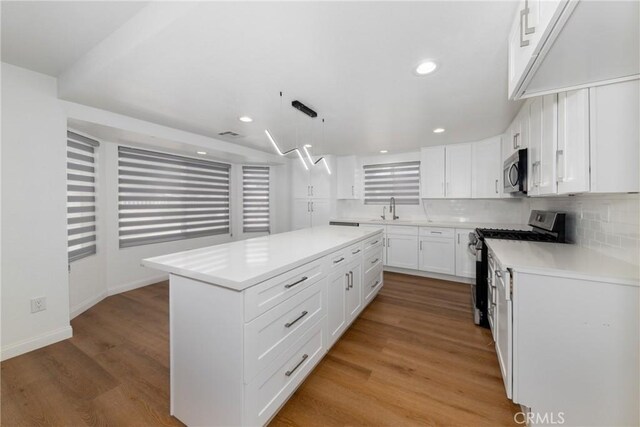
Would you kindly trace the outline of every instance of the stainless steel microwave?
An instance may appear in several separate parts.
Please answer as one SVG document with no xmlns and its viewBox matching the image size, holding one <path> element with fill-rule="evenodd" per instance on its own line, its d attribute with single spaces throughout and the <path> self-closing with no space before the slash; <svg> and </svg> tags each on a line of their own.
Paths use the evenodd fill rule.
<svg viewBox="0 0 640 427">
<path fill-rule="evenodd" d="M 527 149 L 519 149 L 504 162 L 503 171 L 503 177 L 504 193 L 516 193 L 527 194 Z"/>
</svg>

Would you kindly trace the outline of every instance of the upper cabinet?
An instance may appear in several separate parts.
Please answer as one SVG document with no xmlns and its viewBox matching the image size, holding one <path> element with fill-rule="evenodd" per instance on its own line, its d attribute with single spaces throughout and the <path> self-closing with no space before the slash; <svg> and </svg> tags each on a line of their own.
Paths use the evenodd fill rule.
<svg viewBox="0 0 640 427">
<path fill-rule="evenodd" d="M 336 159 L 337 187 L 337 199 L 356 199 L 357 190 L 356 185 L 356 176 L 359 169 L 357 166 L 356 156 L 341 156 Z"/>
<path fill-rule="evenodd" d="M 308 168 L 303 167 L 300 161 L 294 160 L 292 164 L 293 198 L 320 198 L 322 199 L 331 197 L 331 176 L 327 171 L 323 164 L 319 163 Z M 325 156 L 331 170 L 333 167 L 333 162 L 331 156 Z"/>
<path fill-rule="evenodd" d="M 421 198 L 445 198 L 445 146 L 437 146 L 435 147 L 429 147 L 421 149 L 421 164 L 420 168 L 421 178 Z"/>
<path fill-rule="evenodd" d="M 445 185 L 446 198 L 471 198 L 471 144 L 455 144 L 450 146 L 446 146 Z"/>
<path fill-rule="evenodd" d="M 500 157 L 501 147 L 501 137 L 496 137 L 471 144 L 472 152 L 472 167 L 471 190 L 472 198 L 497 198 L 501 197 L 502 178 Z"/>
<path fill-rule="evenodd" d="M 640 2 L 629 1 L 522 0 L 514 17 L 508 40 L 508 90 L 510 99 L 519 99 L 559 92 L 563 90 L 575 89 L 611 83 L 638 75 L 640 68 Z"/>
<path fill-rule="evenodd" d="M 640 117 L 640 80 L 635 80 L 612 85 L 594 87 L 589 90 L 590 121 L 591 192 L 605 193 L 620 192 L 638 192 L 640 179 L 637 161 L 639 157 L 640 126 L 638 118 Z"/>
<path fill-rule="evenodd" d="M 528 196 L 539 196 L 584 193 L 605 193 L 638 192 L 640 178 L 637 165 L 639 153 L 640 127 L 638 119 L 640 112 L 640 79 L 618 83 L 562 92 L 528 99 L 506 134 L 508 146 L 503 148 L 503 161 L 513 150 L 513 142 L 507 139 L 521 131 L 528 146 Z"/>
</svg>

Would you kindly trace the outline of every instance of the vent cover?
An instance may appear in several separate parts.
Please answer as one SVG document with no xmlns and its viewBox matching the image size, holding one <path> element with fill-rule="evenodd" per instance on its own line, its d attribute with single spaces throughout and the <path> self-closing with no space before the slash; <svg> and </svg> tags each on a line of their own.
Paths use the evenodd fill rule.
<svg viewBox="0 0 640 427">
<path fill-rule="evenodd" d="M 241 135 L 235 132 L 231 131 L 223 131 L 225 132 L 221 132 L 217 135 L 222 136 L 224 136 L 236 138 L 241 137 Z"/>
</svg>

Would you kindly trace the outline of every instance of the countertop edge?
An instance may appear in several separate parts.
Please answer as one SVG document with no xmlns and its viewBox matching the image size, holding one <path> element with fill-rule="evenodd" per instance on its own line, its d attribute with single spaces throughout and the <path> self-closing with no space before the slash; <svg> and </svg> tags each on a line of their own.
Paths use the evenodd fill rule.
<svg viewBox="0 0 640 427">
<path fill-rule="evenodd" d="M 503 261 L 498 254 L 496 254 L 503 268 L 510 268 L 519 273 L 528 273 L 541 275 L 567 278 L 583 280 L 593 282 L 604 282 L 619 285 L 636 287 L 640 287 L 640 279 L 632 277 L 624 276 L 617 277 L 602 275 L 596 275 L 589 273 L 571 270 L 565 270 L 552 267 L 532 266 L 513 262 L 509 260 Z M 486 239 L 485 242 L 489 248 L 495 252 L 496 250 L 492 245 L 492 240 L 497 241 L 501 241 L 498 239 Z M 624 261 L 615 259 L 617 262 L 624 263 Z M 580 249 L 592 251 L 592 249 L 586 248 Z M 603 254 L 602 257 L 610 258 Z"/>
<path fill-rule="evenodd" d="M 219 277 L 205 274 L 170 266 L 166 264 L 158 263 L 150 260 L 151 258 L 142 259 L 141 265 L 145 267 L 151 268 L 184 277 L 204 282 L 209 284 L 226 288 L 235 291 L 241 292 L 260 283 L 273 277 L 325 256 L 331 253 L 371 237 L 381 232 L 381 230 L 372 230 L 365 235 L 317 253 L 295 261 L 291 263 L 245 281 L 240 282 L 223 279 Z"/>
</svg>

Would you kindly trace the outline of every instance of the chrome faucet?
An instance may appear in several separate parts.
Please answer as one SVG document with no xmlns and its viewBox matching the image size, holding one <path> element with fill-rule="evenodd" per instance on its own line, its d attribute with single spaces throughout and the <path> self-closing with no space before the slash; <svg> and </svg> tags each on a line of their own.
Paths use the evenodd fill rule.
<svg viewBox="0 0 640 427">
<path fill-rule="evenodd" d="M 388 207 L 384 206 L 383 207 L 383 213 L 380 217 L 383 219 L 381 220 L 386 220 L 386 208 Z"/>
<path fill-rule="evenodd" d="M 390 200 L 390 206 L 389 208 L 392 215 L 392 219 L 394 220 L 399 219 L 399 216 L 396 215 L 396 202 L 394 197 L 391 197 Z"/>
</svg>

